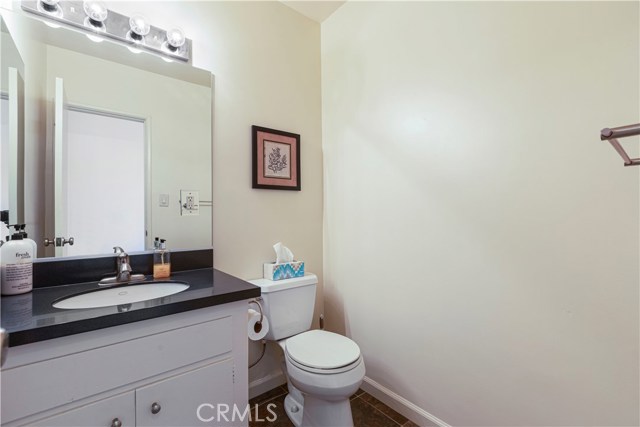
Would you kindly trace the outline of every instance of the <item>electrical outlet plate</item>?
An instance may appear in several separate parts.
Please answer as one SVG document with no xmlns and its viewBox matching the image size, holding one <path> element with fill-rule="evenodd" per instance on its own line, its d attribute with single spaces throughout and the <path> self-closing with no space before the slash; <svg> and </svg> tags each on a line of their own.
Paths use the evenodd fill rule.
<svg viewBox="0 0 640 427">
<path fill-rule="evenodd" d="M 199 215 L 199 191 L 184 190 L 180 190 L 180 196 L 181 216 L 192 216 Z"/>
</svg>

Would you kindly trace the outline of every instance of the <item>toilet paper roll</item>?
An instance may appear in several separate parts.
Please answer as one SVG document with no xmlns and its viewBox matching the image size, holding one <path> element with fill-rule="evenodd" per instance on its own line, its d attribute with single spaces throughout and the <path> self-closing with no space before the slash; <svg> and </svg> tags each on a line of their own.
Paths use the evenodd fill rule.
<svg viewBox="0 0 640 427">
<path fill-rule="evenodd" d="M 261 323 L 260 320 L 260 313 L 257 311 L 252 309 L 248 309 L 248 323 L 247 327 L 249 339 L 253 341 L 259 341 L 265 337 L 269 330 L 269 326 L 268 319 L 264 315 Z"/>
</svg>

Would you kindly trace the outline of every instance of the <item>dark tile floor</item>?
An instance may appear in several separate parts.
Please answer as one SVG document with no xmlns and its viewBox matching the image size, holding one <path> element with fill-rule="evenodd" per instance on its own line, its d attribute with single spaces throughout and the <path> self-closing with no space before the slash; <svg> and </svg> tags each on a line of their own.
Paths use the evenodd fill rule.
<svg viewBox="0 0 640 427">
<path fill-rule="evenodd" d="M 358 390 L 351 398 L 351 407 L 355 427 L 418 427 L 414 423 L 362 390 Z M 271 390 L 250 400 L 252 419 L 249 423 L 249 427 L 294 427 L 284 411 L 284 399 L 287 393 L 286 385 Z M 268 404 L 276 404 L 273 406 L 266 408 Z M 254 405 L 258 405 L 257 411 Z"/>
</svg>

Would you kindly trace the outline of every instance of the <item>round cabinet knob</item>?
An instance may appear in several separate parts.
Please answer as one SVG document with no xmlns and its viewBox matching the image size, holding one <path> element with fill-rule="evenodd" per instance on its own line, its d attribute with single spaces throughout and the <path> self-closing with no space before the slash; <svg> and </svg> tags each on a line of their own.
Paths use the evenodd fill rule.
<svg viewBox="0 0 640 427">
<path fill-rule="evenodd" d="M 115 418 L 112 420 L 111 427 L 122 427 L 123 425 L 121 421 L 117 418 Z"/>
<path fill-rule="evenodd" d="M 154 414 L 158 414 L 161 410 L 161 405 L 156 402 L 154 402 L 151 406 L 151 413 Z"/>
</svg>

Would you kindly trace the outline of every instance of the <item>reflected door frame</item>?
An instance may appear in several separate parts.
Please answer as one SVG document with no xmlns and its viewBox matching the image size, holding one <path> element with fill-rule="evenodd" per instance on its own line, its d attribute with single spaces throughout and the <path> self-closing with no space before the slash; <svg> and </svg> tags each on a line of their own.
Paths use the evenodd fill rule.
<svg viewBox="0 0 640 427">
<path fill-rule="evenodd" d="M 66 190 L 64 184 L 66 180 L 66 158 L 68 127 L 68 111 L 90 114 L 138 122 L 143 125 L 144 163 L 144 244 L 145 248 L 150 247 L 152 239 L 148 231 L 151 224 L 151 201 L 152 197 L 151 178 L 151 118 L 120 112 L 115 112 L 77 104 L 69 104 L 64 93 L 64 83 L 62 78 L 56 78 L 56 92 L 53 109 L 53 138 L 52 157 L 47 160 L 47 164 L 51 169 L 48 174 L 53 179 L 53 197 L 47 200 L 47 210 L 54 213 L 53 223 L 46 225 L 46 236 L 51 239 L 62 237 L 67 239 L 74 236 L 68 235 L 66 203 L 57 203 L 61 200 L 66 200 Z M 45 247 L 45 256 L 67 256 L 67 246 Z M 114 165 L 114 173 L 117 173 L 117 167 Z"/>
</svg>

